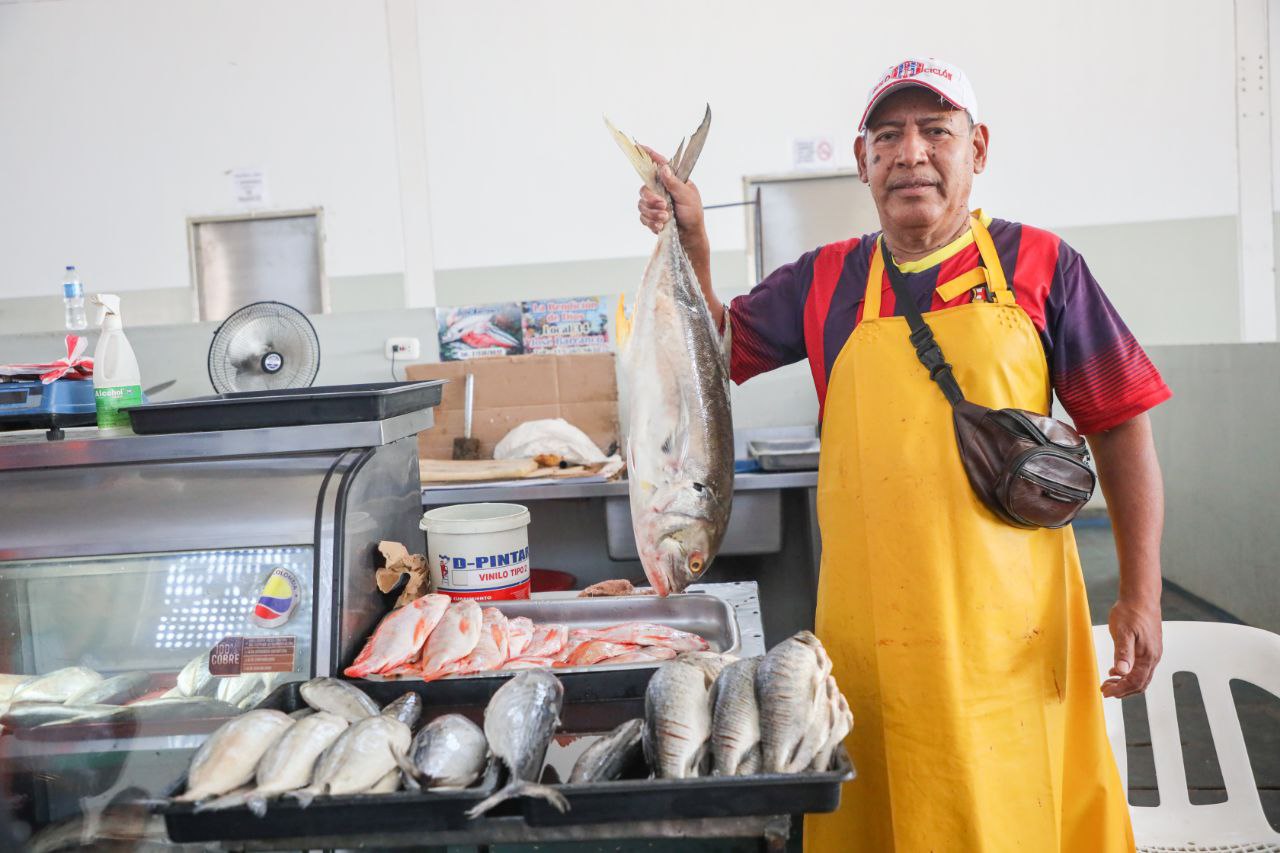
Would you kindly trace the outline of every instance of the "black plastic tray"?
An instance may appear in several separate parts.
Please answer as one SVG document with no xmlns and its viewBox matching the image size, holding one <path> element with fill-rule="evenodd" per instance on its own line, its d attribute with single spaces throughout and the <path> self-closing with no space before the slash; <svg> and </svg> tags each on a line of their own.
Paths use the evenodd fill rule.
<svg viewBox="0 0 1280 853">
<path fill-rule="evenodd" d="M 659 820 L 833 812 L 839 807 L 842 784 L 854 778 L 855 772 L 846 749 L 842 744 L 834 755 L 831 769 L 825 772 L 813 772 L 685 779 L 626 779 L 610 782 L 553 785 L 568 799 L 571 808 L 563 814 L 543 800 L 527 798 L 521 801 L 525 820 L 530 826 L 552 826 L 630 821 Z"/>
<path fill-rule="evenodd" d="M 245 807 L 195 813 L 195 804 L 168 802 L 156 808 L 163 815 L 170 840 L 180 843 L 269 840 L 350 835 L 354 832 L 375 831 L 382 833 L 457 830 L 471 823 L 464 813 L 497 788 L 497 774 L 487 773 L 470 788 L 459 791 L 402 791 L 384 794 L 366 794 L 316 797 L 306 809 L 290 797 L 271 799 L 266 815 L 259 819 Z M 298 690 L 304 682 L 292 682 L 280 685 L 258 704 L 254 709 L 274 709 L 289 713 L 307 707 Z M 518 815 L 519 803 L 509 801 L 492 810 L 492 815 Z M 442 708 L 426 707 L 420 724 L 444 712 Z M 185 773 L 169 793 L 177 794 L 186 788 Z M 388 699 L 373 696 L 382 705 L 406 692 L 403 688 Z"/>
<path fill-rule="evenodd" d="M 151 434 L 261 428 L 380 420 L 436 406 L 440 403 L 445 379 L 413 382 L 392 382 L 241 392 L 146 404 L 128 409 L 134 433 Z"/>
</svg>

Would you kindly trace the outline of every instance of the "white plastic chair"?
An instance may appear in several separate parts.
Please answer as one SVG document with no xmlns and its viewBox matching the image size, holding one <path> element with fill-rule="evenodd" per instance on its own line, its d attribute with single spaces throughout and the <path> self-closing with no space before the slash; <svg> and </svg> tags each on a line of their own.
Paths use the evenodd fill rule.
<svg viewBox="0 0 1280 853">
<path fill-rule="evenodd" d="M 1153 807 L 1129 806 L 1137 847 L 1144 851 L 1280 851 L 1280 834 L 1272 830 L 1264 814 L 1248 756 L 1230 686 L 1231 679 L 1248 681 L 1280 697 L 1280 636 L 1256 628 L 1226 623 L 1196 622 L 1164 622 L 1163 655 L 1145 695 L 1160 804 Z M 1224 803 L 1201 805 L 1190 804 L 1174 698 L 1173 674 L 1187 671 L 1197 676 L 1227 795 Z M 1128 787 L 1126 739 L 1120 699 L 1105 699 L 1104 706 L 1108 734 L 1127 795 Z M 1107 626 L 1094 626 L 1094 640 L 1100 672 L 1105 679 L 1113 663 L 1113 644 Z"/>
</svg>

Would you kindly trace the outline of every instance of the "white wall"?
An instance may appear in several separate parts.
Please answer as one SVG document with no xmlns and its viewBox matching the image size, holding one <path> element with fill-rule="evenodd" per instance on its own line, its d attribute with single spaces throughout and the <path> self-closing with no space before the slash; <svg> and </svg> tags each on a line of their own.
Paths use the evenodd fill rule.
<svg viewBox="0 0 1280 853">
<path fill-rule="evenodd" d="M 185 225 L 188 216 L 237 212 L 226 171 L 246 167 L 266 168 L 273 208 L 325 207 L 326 263 L 330 276 L 396 272 L 404 268 L 384 4 L 379 0 L 63 0 L 0 6 L 0 297 L 55 295 L 63 264 L 76 262 L 93 291 L 190 286 Z"/>
<path fill-rule="evenodd" d="M 790 168 L 790 138 L 826 133 L 847 149 L 869 84 L 885 66 L 911 53 L 943 55 L 965 68 L 973 80 L 992 135 L 992 167 L 979 181 L 976 201 L 998 215 L 1051 227 L 1219 216 L 1236 212 L 1231 5 L 1183 2 L 945 3 L 870 6 L 843 2 L 658 1 L 642 4 L 482 0 L 465 4 L 428 3 L 420 18 L 437 260 L 442 269 L 642 254 L 648 239 L 635 225 L 636 179 L 606 134 L 599 117 L 606 111 L 619 127 L 666 151 L 696 126 L 705 100 L 715 113 L 710 139 L 694 176 L 709 204 L 741 198 L 741 175 Z M 715 214 L 712 238 L 717 249 L 740 248 L 745 239 L 740 215 Z"/>
</svg>

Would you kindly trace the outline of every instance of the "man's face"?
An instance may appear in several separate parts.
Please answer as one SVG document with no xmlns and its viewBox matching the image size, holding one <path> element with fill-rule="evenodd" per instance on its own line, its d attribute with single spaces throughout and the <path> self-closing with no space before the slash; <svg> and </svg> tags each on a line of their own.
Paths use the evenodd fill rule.
<svg viewBox="0 0 1280 853">
<path fill-rule="evenodd" d="M 868 122 L 866 133 L 854 142 L 861 180 L 869 184 L 883 226 L 912 229 L 927 228 L 942 224 L 958 210 L 967 210 L 973 176 L 984 170 L 987 150 L 987 128 L 983 125 L 971 126 L 967 113 L 953 108 L 929 90 L 912 86 L 889 95 L 876 107 Z"/>
</svg>

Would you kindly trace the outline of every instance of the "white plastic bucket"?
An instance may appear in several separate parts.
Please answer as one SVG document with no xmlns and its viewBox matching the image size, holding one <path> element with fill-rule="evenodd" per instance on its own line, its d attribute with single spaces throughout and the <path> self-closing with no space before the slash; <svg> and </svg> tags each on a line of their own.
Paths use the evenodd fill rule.
<svg viewBox="0 0 1280 853">
<path fill-rule="evenodd" d="M 522 505 L 503 503 L 475 503 L 441 507 L 425 512 L 419 526 L 426 533 L 428 558 L 436 589 L 454 599 L 471 599 L 480 601 L 527 599 L 530 593 L 530 570 L 527 528 L 531 518 L 528 509 Z"/>
</svg>

